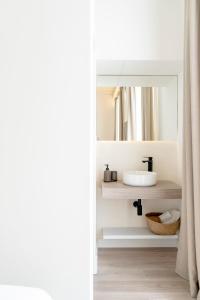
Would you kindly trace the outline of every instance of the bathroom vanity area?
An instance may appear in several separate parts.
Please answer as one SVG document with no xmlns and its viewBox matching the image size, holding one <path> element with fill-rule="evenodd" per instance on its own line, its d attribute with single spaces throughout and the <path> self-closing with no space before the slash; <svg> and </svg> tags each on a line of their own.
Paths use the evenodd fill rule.
<svg viewBox="0 0 200 300">
<path fill-rule="evenodd" d="M 178 235 L 156 235 L 148 229 L 144 214 L 151 212 L 164 212 L 171 208 L 180 209 L 181 191 L 179 167 L 178 146 L 179 133 L 178 128 L 179 121 L 178 116 L 178 86 L 179 78 L 176 74 L 169 75 L 133 75 L 134 69 L 134 63 L 123 62 L 123 68 L 119 68 L 113 64 L 97 62 L 97 140 L 96 144 L 97 150 L 97 156 L 96 160 L 97 172 L 97 246 L 99 248 L 154 247 L 177 247 Z M 118 172 L 118 182 L 103 182 L 104 164 L 109 164 L 110 169 Z M 144 175 L 143 186 L 133 186 L 127 185 L 134 179 L 133 185 L 137 185 L 137 174 Z M 152 158 L 152 165 L 147 165 L 144 157 Z M 146 177 L 148 170 L 151 170 L 151 179 Z M 123 179 L 126 172 L 126 185 Z M 156 174 L 156 179 L 152 177 Z"/>
<path fill-rule="evenodd" d="M 148 187 L 142 186 L 131 186 L 125 185 L 122 181 L 114 182 L 102 182 L 102 197 L 105 199 L 113 199 L 117 201 L 131 201 L 135 204 L 135 199 L 141 199 L 141 206 L 146 201 L 156 199 L 159 201 L 164 201 L 167 199 L 181 199 L 182 193 L 181 187 L 177 184 L 171 181 L 159 180 L 156 185 Z M 113 227 L 115 228 L 109 227 L 111 228 L 103 228 L 103 240 L 133 240 L 135 244 L 135 247 L 139 246 L 158 247 L 176 247 L 177 245 L 178 235 L 156 235 L 147 228 L 133 227 Z"/>
<path fill-rule="evenodd" d="M 111 7 L 106 0 L 100 15 L 99 11 L 102 1 L 98 3 L 97 12 L 100 16 L 98 20 L 97 28 L 99 45 L 96 63 L 96 208 L 95 222 L 96 240 L 95 252 L 97 263 L 97 274 L 94 278 L 95 288 L 95 300 L 114 299 L 126 300 L 135 299 L 175 299 L 188 300 L 188 289 L 184 280 L 175 273 L 176 257 L 179 240 L 180 213 L 182 202 L 182 183 L 183 91 L 183 79 L 182 58 L 180 52 L 182 32 L 180 28 L 184 22 L 178 18 L 182 12 L 179 4 L 185 1 L 119 1 L 113 1 Z M 176 212 L 178 219 L 163 220 L 164 215 L 172 215 Z"/>
</svg>

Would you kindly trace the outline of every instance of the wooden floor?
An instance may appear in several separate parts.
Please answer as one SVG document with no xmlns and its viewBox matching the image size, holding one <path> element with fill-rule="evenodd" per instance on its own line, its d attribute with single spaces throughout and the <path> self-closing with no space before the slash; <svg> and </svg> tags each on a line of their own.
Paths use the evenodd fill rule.
<svg viewBox="0 0 200 300">
<path fill-rule="evenodd" d="M 160 249 L 156 248 L 144 249 L 100 249 L 98 253 L 98 275 L 95 275 L 94 280 L 94 300 L 188 300 L 194 299 L 189 296 L 188 283 L 177 275 L 175 272 L 176 250 L 172 248 L 166 248 Z"/>
</svg>

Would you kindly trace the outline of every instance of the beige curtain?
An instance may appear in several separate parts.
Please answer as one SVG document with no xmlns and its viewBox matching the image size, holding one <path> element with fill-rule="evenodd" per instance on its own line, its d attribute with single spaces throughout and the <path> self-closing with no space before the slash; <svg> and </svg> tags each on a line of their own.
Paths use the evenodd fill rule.
<svg viewBox="0 0 200 300">
<path fill-rule="evenodd" d="M 135 87 L 121 87 L 120 90 L 119 97 L 116 98 L 115 109 L 115 140 L 119 140 L 130 141 L 135 139 L 136 137 L 136 130 L 135 126 L 136 110 Z"/>
<path fill-rule="evenodd" d="M 131 87 L 127 88 L 127 97 L 128 101 L 127 106 L 127 139 L 128 141 L 135 140 L 136 138 L 136 100 L 135 89 L 134 87 Z"/>
<path fill-rule="evenodd" d="M 183 185 L 182 208 L 182 213 L 179 245 L 176 270 L 178 274 L 187 279 L 189 278 L 191 295 L 200 299 L 199 287 L 200 281 L 200 0 L 187 0 L 185 8 L 185 56 L 184 79 L 184 117 L 183 152 Z"/>
<path fill-rule="evenodd" d="M 158 101 L 158 89 L 153 87 L 142 87 L 141 92 L 141 96 L 142 116 L 142 140 L 147 141 L 158 140 L 159 138 L 159 122 Z"/>
</svg>

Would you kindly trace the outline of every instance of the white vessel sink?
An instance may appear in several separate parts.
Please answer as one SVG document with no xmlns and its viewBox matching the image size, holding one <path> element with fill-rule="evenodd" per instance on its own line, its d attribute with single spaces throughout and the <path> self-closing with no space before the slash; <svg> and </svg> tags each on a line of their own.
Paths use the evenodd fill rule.
<svg viewBox="0 0 200 300">
<path fill-rule="evenodd" d="M 140 171 L 125 171 L 123 174 L 123 183 L 127 185 L 134 186 L 151 186 L 156 185 L 157 181 L 157 174 L 156 172 Z"/>
</svg>

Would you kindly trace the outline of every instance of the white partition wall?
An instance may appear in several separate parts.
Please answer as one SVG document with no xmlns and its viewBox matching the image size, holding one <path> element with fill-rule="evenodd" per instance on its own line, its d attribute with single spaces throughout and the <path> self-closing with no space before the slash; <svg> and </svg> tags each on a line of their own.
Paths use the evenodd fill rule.
<svg viewBox="0 0 200 300">
<path fill-rule="evenodd" d="M 90 258 L 92 254 L 90 247 L 90 174 L 89 170 L 90 154 L 90 113 L 92 68 L 91 63 L 91 15 L 90 0 L 83 1 L 79 0 L 29 0 L 0 0 L 0 84 L 0 226 L 0 284 L 9 284 L 39 287 L 47 291 L 54 300 L 87 300 L 91 297 Z"/>
</svg>

